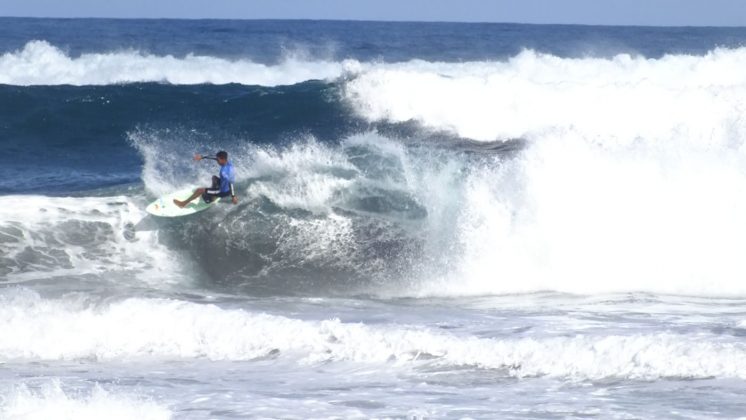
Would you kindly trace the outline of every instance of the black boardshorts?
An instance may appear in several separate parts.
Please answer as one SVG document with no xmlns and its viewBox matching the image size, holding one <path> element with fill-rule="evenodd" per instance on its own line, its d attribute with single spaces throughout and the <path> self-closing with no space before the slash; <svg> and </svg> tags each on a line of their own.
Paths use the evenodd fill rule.
<svg viewBox="0 0 746 420">
<path fill-rule="evenodd" d="M 204 193 L 202 195 L 203 200 L 207 203 L 209 203 L 218 198 L 226 197 L 231 195 L 230 191 L 222 192 L 220 190 L 220 178 L 216 176 L 212 176 L 212 185 L 210 188 L 206 188 Z"/>
</svg>

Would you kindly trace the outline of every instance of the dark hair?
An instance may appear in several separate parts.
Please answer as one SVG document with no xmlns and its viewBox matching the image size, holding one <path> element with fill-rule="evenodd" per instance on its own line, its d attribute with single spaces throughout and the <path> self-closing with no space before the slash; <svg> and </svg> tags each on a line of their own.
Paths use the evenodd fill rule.
<svg viewBox="0 0 746 420">
<path fill-rule="evenodd" d="M 219 151 L 218 153 L 217 151 L 216 157 L 220 159 L 228 159 L 228 155 L 227 152 L 223 151 Z"/>
</svg>

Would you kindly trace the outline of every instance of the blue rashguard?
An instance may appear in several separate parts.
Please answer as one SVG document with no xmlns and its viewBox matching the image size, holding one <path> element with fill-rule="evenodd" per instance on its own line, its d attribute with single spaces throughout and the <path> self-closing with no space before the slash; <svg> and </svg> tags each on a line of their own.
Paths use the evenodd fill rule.
<svg viewBox="0 0 746 420">
<path fill-rule="evenodd" d="M 233 184 L 235 181 L 235 172 L 232 164 L 229 160 L 225 165 L 221 167 L 220 174 L 220 193 L 231 193 L 233 196 Z"/>
<path fill-rule="evenodd" d="M 216 197 L 235 196 L 233 185 L 235 181 L 235 169 L 230 161 L 221 167 L 219 177 L 213 175 L 212 187 L 205 190 L 203 197 L 204 201 L 209 203 Z"/>
</svg>

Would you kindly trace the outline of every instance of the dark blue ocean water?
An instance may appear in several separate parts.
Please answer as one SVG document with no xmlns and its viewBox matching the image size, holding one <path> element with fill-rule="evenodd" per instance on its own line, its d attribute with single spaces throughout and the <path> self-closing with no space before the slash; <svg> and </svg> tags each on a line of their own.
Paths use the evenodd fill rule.
<svg viewBox="0 0 746 420">
<path fill-rule="evenodd" d="M 331 143 L 350 134 L 375 127 L 355 117 L 340 97 L 339 78 L 310 81 L 296 79 L 291 85 L 265 86 L 238 83 L 223 85 L 204 84 L 190 85 L 155 81 L 151 83 L 131 82 L 90 86 L 83 77 L 73 87 L 43 76 L 34 86 L 0 85 L 0 135 L 3 151 L 0 155 L 0 192 L 59 194 L 139 181 L 141 157 L 128 140 L 128 133 L 145 129 L 171 129 L 223 138 L 221 145 L 226 148 L 248 141 L 264 144 L 285 144 L 303 133 Z M 0 18 L 0 54 L 4 54 L 2 71 L 11 72 L 21 65 L 11 59 L 21 54 L 28 43 L 42 40 L 73 63 L 82 54 L 104 55 L 128 52 L 153 57 L 172 56 L 177 59 L 192 55 L 276 65 L 290 54 L 304 62 L 355 60 L 359 62 L 393 63 L 420 60 L 432 62 L 503 61 L 527 49 L 560 57 L 610 57 L 624 53 L 654 58 L 669 54 L 703 54 L 717 47 L 734 48 L 746 43 L 746 28 L 650 28 L 499 24 L 342 22 L 328 21 L 215 21 Z M 70 61 L 46 60 L 43 54 L 34 58 L 36 66 L 51 74 L 66 71 Z M 111 71 L 110 67 L 88 70 L 94 73 Z M 270 67 L 269 72 L 283 72 L 287 69 Z"/>
<path fill-rule="evenodd" d="M 564 57 L 609 56 L 623 52 L 637 53 L 653 59 L 669 53 L 701 54 L 715 47 L 739 47 L 745 42 L 745 28 L 719 28 L 675 27 L 671 28 L 469 23 L 368 22 L 364 21 L 200 20 L 35 19 L 23 18 L 0 18 L 0 51 L 6 52 L 21 49 L 28 41 L 43 39 L 59 47 L 74 57 L 84 53 L 134 49 L 154 54 L 182 56 L 190 53 L 231 58 L 250 58 L 258 62 L 273 63 L 289 50 L 303 50 L 315 58 L 402 61 L 417 58 L 430 61 L 464 61 L 502 59 L 516 54 L 523 49 L 531 49 Z"/>
</svg>

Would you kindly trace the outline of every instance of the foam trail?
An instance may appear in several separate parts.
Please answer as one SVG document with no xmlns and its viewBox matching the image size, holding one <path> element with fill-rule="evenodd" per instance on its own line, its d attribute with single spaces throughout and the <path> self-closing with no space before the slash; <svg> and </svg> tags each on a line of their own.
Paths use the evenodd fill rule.
<svg viewBox="0 0 746 420">
<path fill-rule="evenodd" d="M 0 359 L 35 359 L 50 360 L 87 358 L 108 359 L 149 358 L 205 358 L 213 360 L 248 360 L 275 354 L 305 364 L 345 361 L 359 363 L 391 363 L 403 367 L 419 363 L 453 367 L 470 366 L 487 369 L 501 369 L 510 377 L 542 376 L 596 379 L 611 377 L 646 379 L 665 377 L 703 378 L 712 376 L 746 378 L 746 345 L 713 336 L 706 340 L 701 337 L 661 333 L 622 335 L 586 335 L 533 338 L 483 338 L 450 334 L 423 328 L 403 326 L 373 326 L 345 323 L 338 320 L 309 321 L 165 299 L 130 299 L 101 306 L 93 306 L 62 300 L 44 300 L 32 292 L 22 290 L 4 294 L 0 308 Z"/>
<path fill-rule="evenodd" d="M 118 420 L 140 419 L 147 420 L 164 420 L 172 418 L 170 410 L 155 403 L 135 396 L 127 395 L 121 395 L 108 391 L 97 385 L 87 394 L 82 394 L 78 391 L 66 391 L 60 381 L 55 379 L 47 382 L 38 390 L 33 390 L 24 385 L 17 386 L 7 392 L 0 400 L 0 417 L 8 419 L 40 420 L 45 419 L 95 420 L 104 418 Z"/>
<path fill-rule="evenodd" d="M 215 57 L 188 55 L 184 57 L 157 56 L 136 51 L 124 51 L 104 53 L 89 53 L 76 57 L 70 57 L 61 50 L 45 41 L 31 41 L 20 51 L 6 53 L 0 56 L 0 83 L 14 85 L 102 85 L 139 82 L 165 82 L 173 84 L 218 84 L 235 83 L 270 86 L 295 84 L 306 80 L 335 78 L 342 74 L 347 67 L 356 67 L 356 62 L 307 61 L 291 57 L 276 65 L 266 65 L 246 59 L 230 60 Z"/>
</svg>

